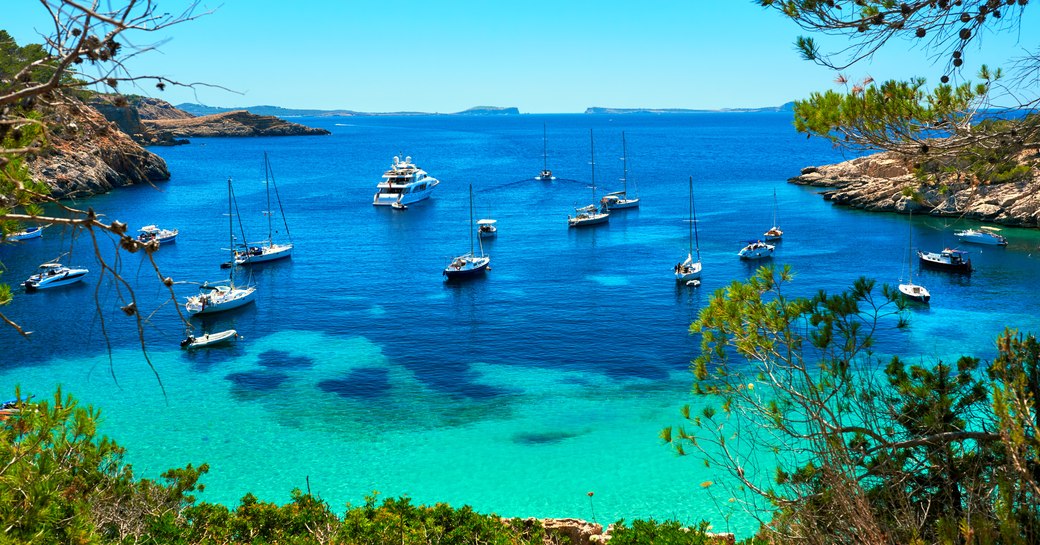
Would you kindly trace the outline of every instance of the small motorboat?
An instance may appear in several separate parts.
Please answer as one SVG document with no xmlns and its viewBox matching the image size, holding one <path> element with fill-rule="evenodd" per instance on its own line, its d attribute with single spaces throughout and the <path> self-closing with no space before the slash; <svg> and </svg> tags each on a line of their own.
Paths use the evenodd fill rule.
<svg viewBox="0 0 1040 545">
<path fill-rule="evenodd" d="M 36 274 L 30 276 L 23 284 L 27 291 L 31 291 L 62 286 L 74 283 L 82 280 L 89 271 L 84 268 L 71 268 L 57 263 L 49 262 L 39 266 L 40 271 Z"/>
<path fill-rule="evenodd" d="M 213 333 L 209 333 L 196 337 L 189 334 L 180 344 L 181 348 L 189 350 L 229 343 L 235 341 L 240 337 L 234 329 Z"/>
<path fill-rule="evenodd" d="M 396 210 L 406 210 L 407 206 L 399 201 L 397 201 L 392 204 L 391 205 L 392 208 Z"/>
<path fill-rule="evenodd" d="M 476 222 L 478 229 L 478 235 L 482 238 L 489 238 L 497 236 L 497 228 L 496 226 L 497 220 L 491 219 L 481 219 Z"/>
<path fill-rule="evenodd" d="M 767 244 L 759 240 L 749 240 L 747 245 L 738 252 L 739 259 L 750 260 L 754 260 L 767 258 L 771 258 L 774 252 L 775 246 Z"/>
<path fill-rule="evenodd" d="M 140 233 L 137 238 L 140 242 L 145 243 L 155 241 L 162 245 L 176 242 L 176 238 L 179 232 L 177 229 L 162 229 L 154 225 L 149 225 L 142 227 L 139 231 Z"/>
<path fill-rule="evenodd" d="M 917 254 L 922 265 L 934 269 L 969 274 L 973 271 L 971 261 L 967 256 L 968 252 L 957 249 L 944 248 L 940 253 L 918 251 Z"/>
<path fill-rule="evenodd" d="M 27 397 L 29 398 L 21 399 L 11 399 L 0 403 L 0 421 L 3 421 L 20 413 L 21 407 L 28 403 L 32 396 Z"/>
<path fill-rule="evenodd" d="M 10 241 L 17 241 L 33 239 L 41 237 L 44 226 L 38 226 L 9 234 L 6 239 Z"/>
<path fill-rule="evenodd" d="M 999 234 L 1000 229 L 992 227 L 984 226 L 977 229 L 969 229 L 955 232 L 954 235 L 964 242 L 987 245 L 1007 246 L 1008 242 L 1006 238 Z"/>
</svg>

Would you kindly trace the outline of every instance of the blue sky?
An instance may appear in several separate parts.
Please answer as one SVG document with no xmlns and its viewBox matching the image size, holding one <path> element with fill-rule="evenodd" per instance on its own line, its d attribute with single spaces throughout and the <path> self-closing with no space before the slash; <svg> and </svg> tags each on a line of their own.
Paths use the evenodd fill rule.
<svg viewBox="0 0 1040 545">
<path fill-rule="evenodd" d="M 158 49 L 135 58 L 130 66 L 136 74 L 160 74 L 181 82 L 203 82 L 231 88 L 241 94 L 211 88 L 155 90 L 150 86 L 122 91 L 155 96 L 174 103 L 197 102 L 215 106 L 277 105 L 294 108 L 452 112 L 478 105 L 515 106 L 525 113 L 581 112 L 587 107 L 721 108 L 775 106 L 833 86 L 834 72 L 801 60 L 791 44 L 801 32 L 793 23 L 749 0 L 653 0 L 643 1 L 530 0 L 522 2 L 459 0 L 390 2 L 366 0 L 321 1 L 228 0 L 201 6 L 213 13 L 153 35 L 135 36 L 137 46 L 157 44 Z M 892 42 L 882 54 L 847 71 L 852 80 L 868 75 L 880 80 L 922 75 L 935 82 L 941 74 L 926 54 L 907 42 Z M 1040 45 L 1040 23 L 1035 12 L 1026 14 L 1022 32 L 983 37 L 984 52 L 966 51 L 968 75 L 983 61 L 993 65 Z M 37 0 L 5 0 L 2 26 L 21 43 L 36 41 L 47 28 L 47 16 Z M 188 1 L 158 0 L 163 11 L 177 11 Z M 841 44 L 839 37 L 823 43 Z"/>
</svg>

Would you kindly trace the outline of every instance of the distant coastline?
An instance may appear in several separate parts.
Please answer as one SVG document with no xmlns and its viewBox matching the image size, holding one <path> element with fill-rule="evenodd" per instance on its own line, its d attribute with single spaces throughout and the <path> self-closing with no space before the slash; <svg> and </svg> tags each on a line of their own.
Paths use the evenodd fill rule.
<svg viewBox="0 0 1040 545">
<path fill-rule="evenodd" d="M 519 109 L 514 107 L 477 106 L 460 112 L 448 113 L 436 113 L 412 111 L 384 112 L 362 112 L 342 109 L 332 110 L 310 109 L 294 109 L 268 105 L 228 108 L 207 106 L 193 103 L 176 104 L 176 108 L 197 116 L 211 115 L 241 110 L 246 110 L 254 114 L 281 117 L 346 117 L 369 116 L 414 116 L 437 115 L 470 115 L 474 116 L 489 115 L 520 115 Z"/>
<path fill-rule="evenodd" d="M 240 110 L 246 110 L 254 114 L 281 117 L 348 117 L 371 116 L 417 116 L 450 115 L 479 116 L 522 115 L 517 107 L 478 106 L 458 112 L 449 113 L 410 111 L 382 112 L 365 112 L 343 109 L 326 110 L 320 109 L 297 109 L 268 105 L 260 105 L 228 108 L 208 106 L 194 103 L 180 103 L 175 108 L 196 116 L 206 116 Z M 793 112 L 794 101 L 779 106 L 754 108 L 692 109 L 670 108 L 624 108 L 590 107 L 585 110 L 584 114 L 606 114 L 613 115 L 636 114 L 679 114 L 724 113 L 789 112 Z"/>
</svg>

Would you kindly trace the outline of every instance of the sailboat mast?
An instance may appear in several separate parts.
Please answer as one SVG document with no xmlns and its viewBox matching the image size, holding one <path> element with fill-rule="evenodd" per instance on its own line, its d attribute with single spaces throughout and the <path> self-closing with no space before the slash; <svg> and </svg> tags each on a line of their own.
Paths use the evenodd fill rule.
<svg viewBox="0 0 1040 545">
<path fill-rule="evenodd" d="M 777 202 L 776 191 L 774 187 L 774 196 L 773 217 L 772 226 L 775 227 L 779 226 L 777 217 L 778 213 L 778 209 Z"/>
<path fill-rule="evenodd" d="M 269 246 L 273 244 L 273 224 L 271 204 L 271 191 L 269 175 L 270 168 L 267 153 L 264 151 L 264 164 L 265 184 L 267 192 L 267 206 L 266 210 L 269 224 L 269 231 L 268 244 Z"/>
<path fill-rule="evenodd" d="M 543 122 L 543 170 L 548 170 L 547 165 L 547 133 L 546 126 Z"/>
<path fill-rule="evenodd" d="M 594 147 L 594 143 L 593 132 L 590 128 L 590 149 L 591 163 L 592 185 L 592 195 L 593 205 L 595 205 L 595 178 Z"/>
<path fill-rule="evenodd" d="M 475 255 L 474 252 L 474 232 L 475 228 L 474 224 L 473 207 L 473 197 L 472 184 L 469 185 L 470 223 L 470 235 L 471 249 L 470 254 L 471 256 Z"/>
<path fill-rule="evenodd" d="M 623 191 L 627 200 L 627 150 L 625 140 L 625 134 L 623 130 L 622 134 L 623 148 L 623 155 L 622 159 L 623 163 Z"/>
<path fill-rule="evenodd" d="M 235 263 L 235 253 L 233 229 L 232 202 L 233 197 L 232 190 L 232 178 L 228 177 L 228 199 L 229 237 L 229 249 L 231 256 L 229 278 L 229 283 L 233 286 Z"/>
<path fill-rule="evenodd" d="M 909 216 L 908 245 L 908 256 L 907 261 L 909 272 L 908 270 L 909 278 L 909 283 L 913 285 L 913 261 L 912 238 L 912 208 L 909 212 Z"/>
</svg>

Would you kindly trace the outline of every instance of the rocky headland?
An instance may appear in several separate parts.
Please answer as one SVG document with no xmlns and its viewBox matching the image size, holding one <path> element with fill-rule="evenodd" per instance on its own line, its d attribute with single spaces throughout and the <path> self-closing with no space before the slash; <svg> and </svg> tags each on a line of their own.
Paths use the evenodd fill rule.
<svg viewBox="0 0 1040 545">
<path fill-rule="evenodd" d="M 103 193 L 115 187 L 169 180 L 170 176 L 164 160 L 145 149 L 94 108 L 74 98 L 59 96 L 40 111 L 47 128 L 47 144 L 44 149 L 29 156 L 26 162 L 30 175 L 48 186 L 54 198 L 68 198 Z"/>
<path fill-rule="evenodd" d="M 1029 174 L 1018 180 L 999 183 L 980 183 L 972 176 L 945 176 L 940 182 L 931 177 L 923 178 L 915 175 L 913 160 L 889 152 L 885 152 L 830 165 L 805 167 L 800 175 L 789 179 L 789 183 L 825 188 L 821 195 L 835 204 L 873 211 L 907 213 L 912 210 L 938 216 L 962 217 L 1011 226 L 1040 227 L 1040 172 L 1034 166 Z"/>
<path fill-rule="evenodd" d="M 228 137 L 320 135 L 330 134 L 328 130 L 309 127 L 300 124 L 289 122 L 274 116 L 264 116 L 253 114 L 245 110 L 227 112 L 197 117 L 153 119 L 141 121 L 145 126 L 154 131 L 167 133 L 175 137 Z"/>
</svg>

